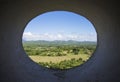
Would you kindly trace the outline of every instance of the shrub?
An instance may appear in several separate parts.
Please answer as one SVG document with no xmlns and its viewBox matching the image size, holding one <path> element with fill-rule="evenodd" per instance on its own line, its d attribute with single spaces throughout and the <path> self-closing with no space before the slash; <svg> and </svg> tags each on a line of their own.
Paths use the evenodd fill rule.
<svg viewBox="0 0 120 82">
<path fill-rule="evenodd" d="M 38 64 L 42 66 L 47 67 L 53 69 L 68 69 L 79 65 L 85 62 L 82 60 L 82 58 L 77 59 L 73 58 L 70 60 L 65 60 L 58 63 L 54 63 L 50 61 L 51 62 L 39 62 Z"/>
</svg>

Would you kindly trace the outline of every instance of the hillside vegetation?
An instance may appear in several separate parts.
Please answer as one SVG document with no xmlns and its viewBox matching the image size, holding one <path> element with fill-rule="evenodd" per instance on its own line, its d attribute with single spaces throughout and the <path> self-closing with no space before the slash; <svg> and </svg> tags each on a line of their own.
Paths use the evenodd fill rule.
<svg viewBox="0 0 120 82">
<path fill-rule="evenodd" d="M 83 42 L 68 40 L 70 41 L 46 41 L 42 40 L 44 41 L 38 40 L 40 41 L 24 41 L 23 44 L 24 49 L 30 58 L 37 63 L 42 66 L 53 69 L 67 69 L 78 66 L 82 64 L 89 59 L 92 55 L 92 54 L 96 48 L 96 42 L 91 42 L 83 41 Z"/>
</svg>

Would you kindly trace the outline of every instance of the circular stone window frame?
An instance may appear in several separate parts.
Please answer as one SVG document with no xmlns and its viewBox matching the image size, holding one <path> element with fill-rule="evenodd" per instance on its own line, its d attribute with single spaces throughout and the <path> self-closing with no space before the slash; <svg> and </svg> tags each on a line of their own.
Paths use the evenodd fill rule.
<svg viewBox="0 0 120 82">
<path fill-rule="evenodd" d="M 18 82 L 16 81 L 23 82 L 39 82 L 37 81 L 44 82 L 85 82 L 94 81 L 98 80 L 106 82 L 106 78 L 107 80 L 112 79 L 116 79 L 114 78 L 118 77 L 116 71 L 114 71 L 113 67 L 111 67 L 116 65 L 116 61 L 118 61 L 118 55 L 115 49 L 117 44 L 118 38 L 120 36 L 112 37 L 118 34 L 118 30 L 117 33 L 114 31 L 116 26 L 117 19 L 113 21 L 114 17 L 113 19 L 111 16 L 116 17 L 113 13 L 111 15 L 112 10 L 107 10 L 109 6 L 110 5 L 106 6 L 108 4 L 102 4 L 102 5 L 96 2 L 81 0 L 80 1 L 76 0 L 71 1 L 65 0 L 55 0 L 51 1 L 47 0 L 40 1 L 42 0 L 37 0 L 22 1 L 23 0 L 16 2 L 11 2 L 2 5 L 4 13 L 2 12 L 2 23 L 2 32 L 0 32 L 2 36 L 1 44 L 2 46 L 2 51 L 1 53 L 5 55 L 1 56 L 2 68 L 1 74 L 3 74 L 1 79 L 5 82 Z M 30 60 L 30 58 L 26 55 L 22 46 L 22 37 L 24 29 L 27 23 L 33 18 L 39 15 L 40 14 L 50 11 L 54 11 L 56 10 L 62 10 L 74 12 L 83 16 L 90 20 L 96 29 L 97 35 L 97 44 L 96 50 L 91 58 L 91 59 L 81 66 L 77 67 L 76 68 L 63 71 L 59 70 L 52 70 L 41 67 L 37 65 L 37 64 Z M 113 51 L 115 54 L 116 58 L 114 57 L 113 59 Z M 104 6 L 106 9 L 106 11 L 103 10 Z M 115 75 L 116 76 L 112 77 L 114 73 Z M 114 43 L 116 45 L 114 45 L 110 43 Z M 110 65 L 109 62 L 113 62 Z M 112 68 L 112 73 L 111 71 Z"/>
<path fill-rule="evenodd" d="M 61 79 L 60 80 L 60 81 L 63 80 L 72 80 L 70 79 L 74 80 L 72 82 L 77 78 L 80 76 L 81 76 L 81 74 L 84 70 L 88 69 L 90 65 L 95 61 L 93 60 L 97 49 L 98 48 L 98 44 L 96 47 L 96 49 L 93 54 L 90 58 L 90 59 L 85 62 L 85 63 L 81 65 L 70 69 L 60 70 L 55 70 L 47 68 L 40 66 L 34 62 L 34 61 L 29 58 L 27 59 L 29 59 L 28 63 L 32 64 L 29 66 L 33 66 L 30 68 L 33 68 L 33 71 L 30 72 L 37 73 L 34 75 L 40 75 L 36 77 L 39 77 L 37 78 L 41 77 L 42 74 L 42 78 L 44 78 L 44 80 L 42 81 L 47 82 L 45 78 L 49 79 L 48 78 L 54 81 L 55 82 L 59 82 L 58 80 Z M 79 11 L 79 12 L 75 10 L 75 12 L 73 8 L 71 9 L 62 8 L 59 10 L 59 8 L 53 8 L 56 10 L 52 10 L 48 8 L 48 10 L 44 12 L 39 13 L 41 12 L 35 13 L 37 14 L 33 16 L 29 19 L 30 20 L 26 22 L 30 23 L 28 22 L 35 17 L 44 13 L 53 11 L 66 11 L 70 12 L 68 11 L 75 13 L 84 17 L 89 20 L 92 24 L 94 27 L 96 31 L 97 34 L 97 31 L 93 23 L 93 22 L 90 21 L 92 20 L 88 17 L 86 15 L 83 11 L 85 9 L 80 8 L 83 9 Z M 24 29 L 23 28 L 22 33 L 24 32 L 25 26 Z M 22 53 L 23 52 L 25 53 L 24 49 L 23 49 Z M 97 44 L 98 42 L 98 36 L 97 38 Z M 55 81 L 53 80 L 57 80 L 57 81 Z M 76 6 L 75 9 L 77 8 Z M 22 37 L 21 38 L 22 40 Z M 21 43 L 22 45 L 22 42 Z"/>
<path fill-rule="evenodd" d="M 41 78 L 41 75 L 45 75 L 44 78 L 46 78 L 45 77 L 50 79 L 52 77 L 51 81 L 53 78 L 54 80 L 52 81 L 57 82 L 59 82 L 58 79 L 61 81 L 62 79 L 62 81 L 66 79 L 71 80 L 71 77 L 73 81 L 77 78 L 80 78 L 75 76 L 79 76 L 79 73 L 81 77 L 81 73 L 85 70 L 94 62 L 94 58 L 96 51 L 98 47 L 98 37 L 97 38 L 97 43 L 95 51 L 91 54 L 94 54 L 83 64 L 79 66 L 68 69 L 61 70 L 59 69 L 55 69 L 57 70 L 53 69 L 47 68 L 39 65 L 32 60 L 33 59 L 27 58 L 31 61 L 29 61 L 30 65 L 31 63 L 33 67 L 31 68 L 36 68 L 33 70 L 37 72 L 36 75 L 40 75 Z M 91 19 L 89 19 L 84 13 L 83 14 L 81 10 L 81 12 L 77 12 L 73 10 L 65 9 L 64 8 L 60 9 L 60 10 L 55 8 L 55 10 L 51 10 L 51 9 L 41 13 L 37 13 L 36 15 L 31 17 L 25 26 L 30 22 L 31 20 L 40 15 L 48 12 L 57 11 L 66 11 L 75 13 L 84 17 L 92 24 L 96 32 L 97 36 L 98 36 L 98 34 L 96 29 L 93 23 L 92 21 L 91 23 Z M 23 49 L 22 49 L 25 54 L 25 56 L 26 54 L 28 58 L 28 56 L 25 52 L 23 47 L 22 45 L 22 47 Z M 23 34 L 25 27 L 24 28 L 22 31 Z M 56 79 L 57 77 L 57 81 L 53 81 Z M 44 79 L 45 81 L 44 82 L 47 80 L 45 79 Z M 75 77 L 75 78 L 73 77 L 74 75 Z M 43 73 L 45 74 L 42 74 Z"/>
<path fill-rule="evenodd" d="M 96 37 L 97 36 L 97 32 L 94 26 L 90 20 L 87 20 L 89 19 L 84 16 L 80 14 L 70 11 L 60 10 L 61 11 L 57 10 L 53 10 L 55 11 L 48 11 L 38 15 L 34 17 L 30 20 L 29 21 L 26 26 L 34 19 L 41 15 L 45 14 L 50 12 L 50 13 L 59 11 L 60 13 L 60 11 L 65 12 L 66 12 L 70 13 L 68 12 L 76 14 L 77 15 L 81 16 L 85 18 L 85 20 L 89 21 L 93 27 L 96 33 Z M 60 71 L 64 71 L 72 69 L 76 69 L 74 68 L 79 67 L 83 65 L 89 61 L 94 54 L 96 50 L 98 45 L 97 44 L 98 38 L 95 39 L 97 39 L 96 44 L 96 48 L 95 49 L 89 58 L 90 59 L 86 59 L 88 60 L 86 61 L 82 64 L 68 69 L 55 69 L 49 68 L 39 65 L 41 67 L 45 68 L 49 70 Z M 22 47 L 25 53 L 30 59 L 32 62 L 36 63 L 35 61 L 30 58 L 24 49 L 23 44 L 22 42 Z M 26 27 L 24 27 L 23 34 L 24 32 L 24 31 Z M 37 64 L 37 65 L 38 65 L 39 64 Z"/>
</svg>

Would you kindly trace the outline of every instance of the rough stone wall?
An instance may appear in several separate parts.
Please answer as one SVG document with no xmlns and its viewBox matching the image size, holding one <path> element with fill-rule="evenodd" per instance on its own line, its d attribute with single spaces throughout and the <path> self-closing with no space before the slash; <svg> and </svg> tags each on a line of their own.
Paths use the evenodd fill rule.
<svg viewBox="0 0 120 82">
<path fill-rule="evenodd" d="M 1 0 L 0 3 L 0 82 L 119 82 L 120 80 L 120 27 L 119 19 L 120 17 L 119 8 L 119 4 L 117 1 L 105 0 L 17 0 Z M 75 12 L 84 16 L 90 20 L 94 25 L 97 31 L 98 35 L 98 45 L 93 57 L 87 62 L 83 65 L 79 67 L 73 69 L 61 71 L 62 70 L 52 70 L 38 66 L 37 64 L 31 61 L 25 53 L 22 47 L 22 34 L 26 25 L 31 19 L 40 14 L 50 11 L 54 11 L 55 10 L 63 10 Z"/>
</svg>

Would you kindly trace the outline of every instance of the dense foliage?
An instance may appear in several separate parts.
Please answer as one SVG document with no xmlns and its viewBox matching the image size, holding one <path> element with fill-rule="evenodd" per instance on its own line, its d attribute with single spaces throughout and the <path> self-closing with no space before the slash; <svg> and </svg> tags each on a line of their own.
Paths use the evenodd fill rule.
<svg viewBox="0 0 120 82">
<path fill-rule="evenodd" d="M 96 47 L 96 42 L 86 42 L 70 41 L 27 41 L 23 42 L 23 45 L 24 49 L 29 56 L 47 56 L 51 57 L 62 56 L 75 55 L 84 54 L 91 55 L 94 51 Z M 43 66 L 50 68 L 57 69 L 66 69 L 77 66 L 83 63 L 85 61 L 81 58 L 77 59 L 73 58 L 69 60 L 60 61 L 59 63 L 53 63 L 52 61 L 48 62 L 36 62 Z"/>
<path fill-rule="evenodd" d="M 54 63 L 50 61 L 51 62 L 39 62 L 38 64 L 42 65 L 42 66 L 54 69 L 68 69 L 72 67 L 78 66 L 83 63 L 86 61 L 83 61 L 81 58 L 77 59 L 73 58 L 70 60 L 65 60 L 58 63 Z"/>
</svg>

